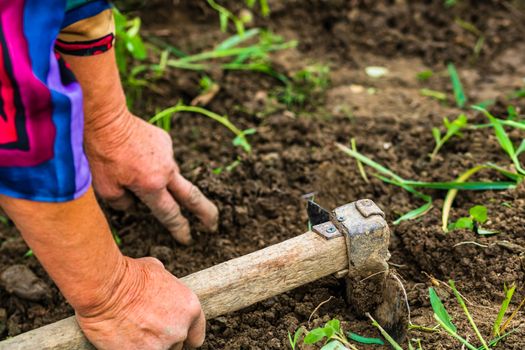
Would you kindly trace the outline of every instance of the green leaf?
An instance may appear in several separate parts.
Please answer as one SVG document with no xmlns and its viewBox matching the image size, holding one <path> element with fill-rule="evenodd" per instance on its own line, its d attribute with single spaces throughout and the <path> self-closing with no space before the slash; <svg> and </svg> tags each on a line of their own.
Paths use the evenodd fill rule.
<svg viewBox="0 0 525 350">
<path fill-rule="evenodd" d="M 451 81 L 457 106 L 460 108 L 464 108 L 465 105 L 467 101 L 460 79 L 454 64 L 450 62 L 447 66 Z"/>
<path fill-rule="evenodd" d="M 251 146 L 248 142 L 243 133 L 235 137 L 232 142 L 234 146 L 238 146 L 243 148 L 246 152 L 251 152 Z"/>
<path fill-rule="evenodd" d="M 420 94 L 423 96 L 430 97 L 443 102 L 447 100 L 447 95 L 444 93 L 440 91 L 423 88 L 423 89 L 420 90 Z"/>
<path fill-rule="evenodd" d="M 503 323 L 503 318 L 506 312 L 511 301 L 516 288 L 516 284 L 513 284 L 509 289 L 505 284 L 504 287 L 505 297 L 501 305 L 496 319 L 493 326 L 493 336 L 500 336 L 500 332 L 502 321 Z"/>
<path fill-rule="evenodd" d="M 33 256 L 34 254 L 32 250 L 33 249 L 29 249 L 24 255 L 23 257 L 26 258 Z"/>
<path fill-rule="evenodd" d="M 451 230 L 462 229 L 466 229 L 473 230 L 474 226 L 473 221 L 473 219 L 469 217 L 463 217 L 459 219 L 454 223 L 452 223 L 449 225 L 449 229 Z"/>
<path fill-rule="evenodd" d="M 403 221 L 416 219 L 417 218 L 424 215 L 425 214 L 432 208 L 433 204 L 432 205 L 432 200 L 431 200 L 426 203 L 420 207 L 410 211 L 400 217 L 393 222 L 394 225 L 396 225 Z"/>
<path fill-rule="evenodd" d="M 333 340 L 323 346 L 320 350 L 348 350 L 348 348 L 339 341 L 337 340 Z"/>
<path fill-rule="evenodd" d="M 326 337 L 326 332 L 325 328 L 316 328 L 307 333 L 303 341 L 306 344 L 313 344 L 321 340 Z"/>
<path fill-rule="evenodd" d="M 140 36 L 132 36 L 134 37 L 129 37 L 127 41 L 126 42 L 126 46 L 127 50 L 131 53 L 134 58 L 138 60 L 144 60 L 147 56 L 147 51 L 145 46 Z"/>
<path fill-rule="evenodd" d="M 340 321 L 337 319 L 332 319 L 325 324 L 325 328 L 327 327 L 331 328 L 336 332 L 338 332 L 340 329 Z"/>
<path fill-rule="evenodd" d="M 485 223 L 487 221 L 488 217 L 487 213 L 488 211 L 486 207 L 481 205 L 476 205 L 469 210 L 469 214 L 471 215 L 474 220 L 481 224 Z"/>
<path fill-rule="evenodd" d="M 352 332 L 348 332 L 350 333 L 347 333 L 348 338 L 354 341 L 364 344 L 371 344 L 384 345 L 384 341 L 378 338 L 365 337 Z"/>
<path fill-rule="evenodd" d="M 516 156 L 518 156 L 525 151 L 525 139 L 523 139 L 520 145 L 516 151 Z"/>
<path fill-rule="evenodd" d="M 442 302 L 433 287 L 429 287 L 429 296 L 432 308 L 436 317 L 444 323 L 447 327 L 455 332 L 457 331 L 457 327 L 452 323 L 450 316 L 446 310 Z"/>
<path fill-rule="evenodd" d="M 435 140 L 436 144 L 438 144 L 441 140 L 441 133 L 439 129 L 435 127 L 433 127 L 432 130 L 432 134 Z"/>
<path fill-rule="evenodd" d="M 422 80 L 422 81 L 427 80 L 433 76 L 433 71 L 428 69 L 420 72 L 416 74 L 417 79 Z"/>
</svg>

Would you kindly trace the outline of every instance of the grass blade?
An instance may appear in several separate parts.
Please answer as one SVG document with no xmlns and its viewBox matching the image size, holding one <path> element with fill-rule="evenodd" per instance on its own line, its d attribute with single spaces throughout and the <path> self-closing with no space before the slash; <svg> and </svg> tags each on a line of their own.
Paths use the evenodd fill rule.
<svg viewBox="0 0 525 350">
<path fill-rule="evenodd" d="M 450 62 L 447 66 L 453 89 L 454 95 L 456 102 L 457 106 L 460 108 L 464 108 L 465 105 L 467 101 L 460 79 L 454 64 Z"/>
<path fill-rule="evenodd" d="M 442 228 L 443 232 L 448 233 L 448 221 L 450 213 L 451 208 L 454 200 L 458 192 L 458 189 L 452 189 L 448 191 L 443 204 L 442 215 Z M 457 178 L 456 182 L 461 183 L 466 181 L 473 175 L 480 170 L 485 169 L 485 165 L 481 165 L 470 169 L 465 172 Z"/>
<path fill-rule="evenodd" d="M 441 300 L 437 294 L 434 288 L 430 287 L 429 290 L 429 297 L 431 304 L 435 317 L 439 318 L 448 328 L 455 332 L 457 331 L 457 327 L 452 323 L 450 316 L 446 310 Z"/>
<path fill-rule="evenodd" d="M 485 350 L 490 350 L 490 349 L 487 344 L 480 332 L 471 315 L 463 299 L 460 294 L 457 290 L 455 286 L 455 284 L 453 280 L 449 280 L 449 284 L 453 291 L 458 301 L 458 302 L 463 310 L 470 324 L 478 338 L 481 342 Z"/>
<path fill-rule="evenodd" d="M 508 154 L 512 161 L 518 173 L 525 175 L 525 170 L 521 166 L 520 162 L 518 158 L 513 144 L 505 130 L 502 125 L 501 121 L 495 117 L 485 109 L 477 106 L 473 106 L 472 108 L 483 113 L 489 120 L 494 130 L 497 139 L 502 149 Z"/>
<path fill-rule="evenodd" d="M 446 182 L 428 182 L 412 181 L 408 180 L 403 184 L 416 188 L 425 188 L 443 190 L 448 190 L 452 189 L 461 190 L 469 190 L 473 191 L 480 190 L 504 190 L 517 187 L 515 182 L 506 182 L 502 181 L 490 182 L 460 182 L 456 181 Z"/>
<path fill-rule="evenodd" d="M 348 332 L 347 337 L 348 335 L 348 338 L 354 341 L 364 344 L 368 344 L 385 345 L 382 339 L 376 338 L 365 337 L 352 332 Z"/>
<path fill-rule="evenodd" d="M 363 165 L 360 161 L 356 159 L 357 164 L 359 172 L 360 172 L 361 176 L 363 179 L 367 184 L 370 183 L 370 182 L 366 173 L 364 169 Z M 355 138 L 351 138 L 351 142 L 352 150 L 356 152 L 357 152 L 357 150 Z"/>
<path fill-rule="evenodd" d="M 505 297 L 502 303 L 498 313 L 497 317 L 493 326 L 493 336 L 499 336 L 500 334 L 501 326 L 503 319 L 504 316 L 507 310 L 514 293 L 517 286 L 513 284 L 509 289 L 505 284 L 504 289 L 505 293 Z"/>
<path fill-rule="evenodd" d="M 216 50 L 224 50 L 229 49 L 238 45 L 246 41 L 259 34 L 260 34 L 260 29 L 258 28 L 254 28 L 247 31 L 242 35 L 237 34 L 230 37 L 225 40 L 217 45 L 215 49 Z"/>
<path fill-rule="evenodd" d="M 512 313 L 509 317 L 504 323 L 500 330 L 500 332 L 503 332 L 508 326 L 512 320 L 517 314 L 520 310 L 525 304 L 525 296 L 518 306 Z"/>
<path fill-rule="evenodd" d="M 463 338 L 459 335 L 457 333 L 455 330 L 451 329 L 435 314 L 434 313 L 434 317 L 441 327 L 448 333 L 453 337 L 459 341 L 466 347 L 471 350 L 478 350 L 477 348 L 470 344 L 467 340 Z"/>
<path fill-rule="evenodd" d="M 345 153 L 355 158 L 365 164 L 373 168 L 379 172 L 390 177 L 396 181 L 403 184 L 406 180 L 394 173 L 392 171 L 367 157 L 358 152 L 351 149 L 339 143 L 334 144 L 341 150 Z"/>
<path fill-rule="evenodd" d="M 374 318 L 368 313 L 366 315 L 371 319 L 372 323 L 372 325 L 376 327 L 380 332 L 387 342 L 391 345 L 393 349 L 398 350 L 403 350 L 403 348 L 390 336 Z"/>
</svg>

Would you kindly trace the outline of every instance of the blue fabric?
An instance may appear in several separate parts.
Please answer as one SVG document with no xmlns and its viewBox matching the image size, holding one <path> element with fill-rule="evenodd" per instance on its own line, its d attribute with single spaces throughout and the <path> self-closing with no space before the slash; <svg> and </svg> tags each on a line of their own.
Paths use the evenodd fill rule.
<svg viewBox="0 0 525 350">
<path fill-rule="evenodd" d="M 87 159 L 83 151 L 83 129 L 82 96 L 80 86 L 76 81 L 65 81 L 65 66 L 59 64 L 59 59 L 54 52 L 54 44 L 64 19 L 66 4 L 65 0 L 27 0 L 18 2 L 13 2 L 14 6 L 23 6 L 22 19 L 15 19 L 23 24 L 23 34 L 28 49 L 14 46 L 9 50 L 16 50 L 29 58 L 29 69 L 33 73 L 28 76 L 15 76 L 20 86 L 25 87 L 21 92 L 26 94 L 24 107 L 29 123 L 43 117 L 38 111 L 44 110 L 51 118 L 49 124 L 54 126 L 48 130 L 55 131 L 38 136 L 40 139 L 30 139 L 31 150 L 42 150 L 34 145 L 42 138 L 49 141 L 49 157 L 30 166 L 19 166 L 7 165 L 11 158 L 0 158 L 0 193 L 13 197 L 38 201 L 53 202 L 69 201 L 80 196 L 89 188 L 91 181 Z M 23 67 L 28 67 L 27 63 L 15 62 Z M 12 41 L 10 47 L 15 44 L 15 39 L 6 38 Z M 28 86 L 35 86 L 39 89 L 30 90 Z M 35 112 L 34 106 L 39 106 Z"/>
<path fill-rule="evenodd" d="M 94 16 L 105 10 L 111 8 L 109 1 L 99 0 L 94 0 L 90 1 L 76 1 L 75 5 L 68 4 L 71 9 L 67 11 L 64 20 L 62 24 L 62 28 L 66 27 L 81 20 Z"/>
</svg>

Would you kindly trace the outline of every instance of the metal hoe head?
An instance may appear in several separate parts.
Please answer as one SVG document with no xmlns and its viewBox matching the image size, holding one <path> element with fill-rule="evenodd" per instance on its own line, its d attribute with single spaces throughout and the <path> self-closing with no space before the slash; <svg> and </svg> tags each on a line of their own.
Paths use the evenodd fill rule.
<svg viewBox="0 0 525 350">
<path fill-rule="evenodd" d="M 349 264 L 348 273 L 345 278 L 346 282 L 346 295 L 349 305 L 360 315 L 371 314 L 391 336 L 400 341 L 405 338 L 408 321 L 408 313 L 405 294 L 399 279 L 390 270 L 387 262 L 391 256 L 388 250 L 390 234 L 389 228 L 385 220 L 383 211 L 372 201 L 368 199 L 362 199 L 328 211 L 312 201 L 308 202 L 308 214 L 313 231 L 328 239 L 344 235 L 346 243 Z"/>
</svg>

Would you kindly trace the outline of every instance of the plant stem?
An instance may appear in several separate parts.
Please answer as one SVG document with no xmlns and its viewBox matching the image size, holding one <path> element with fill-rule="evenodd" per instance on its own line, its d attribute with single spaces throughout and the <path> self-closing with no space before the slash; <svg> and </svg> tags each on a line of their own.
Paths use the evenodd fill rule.
<svg viewBox="0 0 525 350">
<path fill-rule="evenodd" d="M 490 350 L 490 349 L 487 344 L 480 332 L 471 315 L 463 299 L 457 290 L 455 286 L 454 280 L 450 280 L 449 283 L 457 299 L 467 318 L 478 338 L 481 342 L 485 350 Z"/>
<path fill-rule="evenodd" d="M 162 111 L 150 119 L 149 122 L 153 123 L 170 115 L 180 112 L 189 112 L 198 113 L 206 116 L 218 122 L 227 128 L 233 133 L 237 136 L 241 136 L 244 134 L 236 126 L 232 124 L 226 116 L 221 116 L 215 113 L 200 107 L 192 106 L 178 105 L 166 109 Z"/>
<path fill-rule="evenodd" d="M 448 333 L 467 347 L 468 349 L 473 350 L 478 350 L 477 348 L 472 345 L 466 340 L 460 336 L 456 332 L 451 329 L 434 313 L 434 317 L 441 327 Z"/>
</svg>

